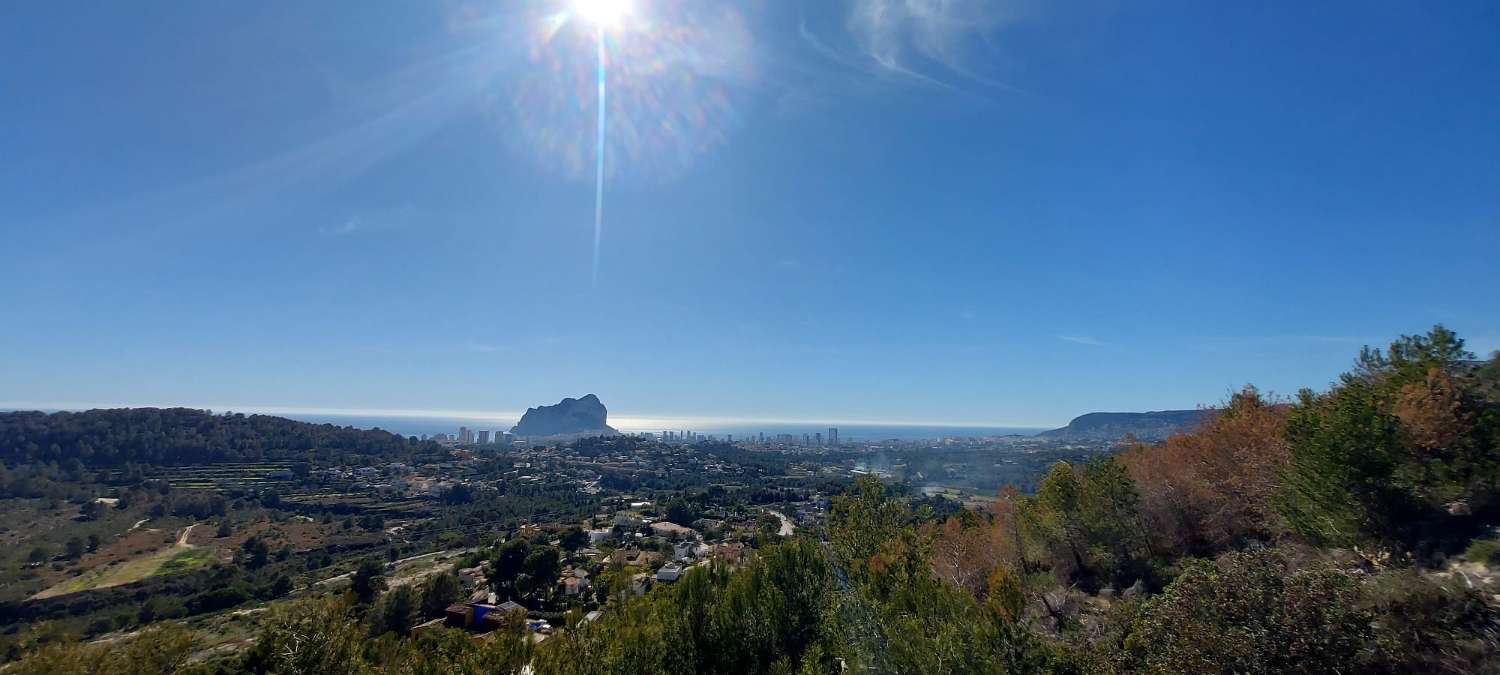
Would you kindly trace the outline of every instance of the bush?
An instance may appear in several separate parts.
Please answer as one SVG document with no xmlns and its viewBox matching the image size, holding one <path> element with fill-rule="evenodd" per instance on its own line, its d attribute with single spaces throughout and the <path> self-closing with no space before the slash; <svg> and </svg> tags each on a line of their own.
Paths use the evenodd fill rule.
<svg viewBox="0 0 1500 675">
<path fill-rule="evenodd" d="M 1331 569 L 1293 570 L 1279 551 L 1265 551 L 1227 554 L 1216 561 L 1191 561 L 1163 594 L 1147 602 L 1125 645 L 1142 669 L 1149 672 L 1339 672 L 1347 667 L 1365 645 L 1370 633 L 1370 614 L 1357 604 L 1358 586 L 1353 576 Z"/>
<path fill-rule="evenodd" d="M 1365 605 L 1376 617 L 1374 647 L 1366 663 L 1358 670 L 1381 673 L 1500 673 L 1500 664 L 1492 656 L 1500 651 L 1500 615 L 1477 590 L 1469 588 L 1463 580 L 1452 578 L 1438 581 L 1409 569 L 1381 575 L 1368 584 Z"/>
<path fill-rule="evenodd" d="M 1465 558 L 1470 562 L 1488 565 L 1500 565 L 1500 540 L 1490 539 L 1476 539 L 1470 544 L 1465 552 Z"/>
</svg>

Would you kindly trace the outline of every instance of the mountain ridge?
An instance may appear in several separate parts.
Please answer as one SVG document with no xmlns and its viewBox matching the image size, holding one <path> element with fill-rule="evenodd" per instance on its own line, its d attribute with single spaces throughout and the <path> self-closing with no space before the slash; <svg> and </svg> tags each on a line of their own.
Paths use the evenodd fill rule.
<svg viewBox="0 0 1500 675">
<path fill-rule="evenodd" d="M 1082 441 L 1117 440 L 1128 435 L 1141 440 L 1161 441 L 1175 433 L 1189 429 L 1203 421 L 1209 411 L 1205 409 L 1189 410 L 1171 410 L 1140 412 L 1090 412 L 1074 418 L 1066 426 L 1039 433 L 1039 437 Z"/>
</svg>

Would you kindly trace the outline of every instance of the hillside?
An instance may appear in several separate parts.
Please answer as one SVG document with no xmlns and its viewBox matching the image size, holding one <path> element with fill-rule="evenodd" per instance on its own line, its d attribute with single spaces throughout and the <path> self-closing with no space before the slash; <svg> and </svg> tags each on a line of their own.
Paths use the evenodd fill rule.
<svg viewBox="0 0 1500 675">
<path fill-rule="evenodd" d="M 11 466 L 39 462 L 69 463 L 72 459 L 89 468 L 122 466 L 126 464 L 165 464 L 308 459 L 310 455 L 396 458 L 439 451 L 439 446 L 384 431 L 301 422 L 268 415 L 216 414 L 209 411 L 183 408 L 134 408 L 126 409 L 98 409 L 81 412 L 0 412 L 0 460 Z"/>
<path fill-rule="evenodd" d="M 1117 440 L 1128 435 L 1141 440 L 1161 441 L 1175 433 L 1190 429 L 1204 420 L 1207 410 L 1173 410 L 1136 413 L 1120 412 L 1093 412 L 1075 418 L 1065 427 L 1043 432 L 1039 436 L 1063 440 L 1092 441 L 1106 441 Z"/>
</svg>

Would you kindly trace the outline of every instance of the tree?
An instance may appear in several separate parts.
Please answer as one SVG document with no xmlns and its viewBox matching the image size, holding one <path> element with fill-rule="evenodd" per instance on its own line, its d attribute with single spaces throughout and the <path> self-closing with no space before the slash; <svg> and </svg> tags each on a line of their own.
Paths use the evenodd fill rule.
<svg viewBox="0 0 1500 675">
<path fill-rule="evenodd" d="M 500 546 L 490 563 L 488 571 L 488 580 L 497 593 L 514 593 L 517 578 L 524 570 L 524 564 L 530 552 L 530 544 L 523 539 L 518 537 L 506 542 Z"/>
<path fill-rule="evenodd" d="M 76 559 L 81 557 L 85 551 L 85 543 L 80 537 L 72 537 L 66 543 L 65 549 L 67 558 Z"/>
<path fill-rule="evenodd" d="M 357 600 L 363 604 L 371 603 L 387 586 L 386 580 L 383 574 L 383 567 L 379 561 L 372 558 L 364 558 L 359 563 L 351 578 L 351 588 Z"/>
<path fill-rule="evenodd" d="M 427 618 L 435 618 L 443 616 L 447 607 L 463 599 L 463 584 L 456 574 L 450 572 L 439 574 L 429 577 L 423 587 L 421 599 L 421 611 L 423 616 Z"/>
<path fill-rule="evenodd" d="M 778 538 L 781 527 L 781 521 L 777 516 L 769 512 L 764 512 L 759 515 L 756 522 L 756 532 L 758 539 L 763 542 L 770 542 L 774 541 Z"/>
<path fill-rule="evenodd" d="M 86 543 L 86 548 L 88 552 L 94 552 L 98 550 L 101 542 L 99 535 L 96 533 L 90 533 L 87 538 Z"/>
<path fill-rule="evenodd" d="M 560 556 L 558 550 L 550 546 L 539 546 L 533 548 L 524 560 L 523 569 L 526 575 L 530 593 L 549 592 L 556 583 L 560 570 Z"/>
<path fill-rule="evenodd" d="M 371 634 L 376 636 L 390 631 L 404 637 L 410 634 L 410 629 L 418 617 L 419 599 L 415 591 L 409 586 L 400 586 L 381 596 L 371 612 Z"/>
<path fill-rule="evenodd" d="M 216 533 L 216 537 L 221 538 L 230 537 L 233 533 L 233 527 L 230 521 L 227 519 L 220 519 Z"/>
<path fill-rule="evenodd" d="M 664 512 L 667 520 L 685 526 L 689 526 L 699 518 L 700 508 L 683 497 L 679 496 L 668 501 Z"/>
<path fill-rule="evenodd" d="M 1494 498 L 1500 462 L 1494 451 L 1500 419 L 1495 406 L 1461 388 L 1453 373 L 1468 372 L 1471 355 L 1463 347 L 1463 341 L 1440 325 L 1424 336 L 1402 336 L 1383 351 L 1365 347 L 1353 371 L 1344 374 L 1334 388 L 1323 394 L 1303 391 L 1286 424 L 1291 453 L 1284 489 L 1278 494 L 1277 507 L 1294 530 L 1315 543 L 1341 546 L 1367 542 L 1409 549 L 1435 533 L 1448 514 L 1444 502 L 1484 503 Z M 1464 387 L 1479 386 L 1474 376 L 1464 376 Z"/>
<path fill-rule="evenodd" d="M 1290 405 L 1263 397 L 1254 387 L 1247 387 L 1235 393 L 1224 407 L 1210 412 L 1206 420 L 1193 430 L 1174 435 L 1161 445 L 1138 444 L 1119 457 L 1139 490 L 1141 515 L 1157 549 L 1180 555 L 1210 555 L 1236 548 L 1250 541 L 1270 541 L 1286 532 L 1286 526 L 1273 504 L 1291 454 L 1286 439 L 1286 422 Z"/>
<path fill-rule="evenodd" d="M 575 525 L 564 531 L 560 537 L 560 545 L 566 550 L 571 552 L 583 547 L 589 543 L 589 535 L 580 527 Z"/>
<path fill-rule="evenodd" d="M 91 499 L 82 505 L 80 512 L 81 517 L 87 520 L 97 520 L 104 511 L 104 506 L 101 502 Z"/>
<path fill-rule="evenodd" d="M 246 565 L 249 569 L 254 570 L 263 567 L 268 563 L 270 554 L 269 546 L 264 539 L 257 536 L 252 536 L 241 545 L 246 554 Z"/>
</svg>

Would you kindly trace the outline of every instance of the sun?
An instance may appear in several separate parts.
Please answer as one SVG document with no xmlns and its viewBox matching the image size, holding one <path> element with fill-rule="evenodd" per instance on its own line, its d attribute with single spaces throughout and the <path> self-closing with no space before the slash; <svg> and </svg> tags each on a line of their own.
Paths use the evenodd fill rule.
<svg viewBox="0 0 1500 675">
<path fill-rule="evenodd" d="M 573 14 L 602 29 L 615 28 L 623 18 L 631 12 L 631 0 L 572 0 Z"/>
</svg>

